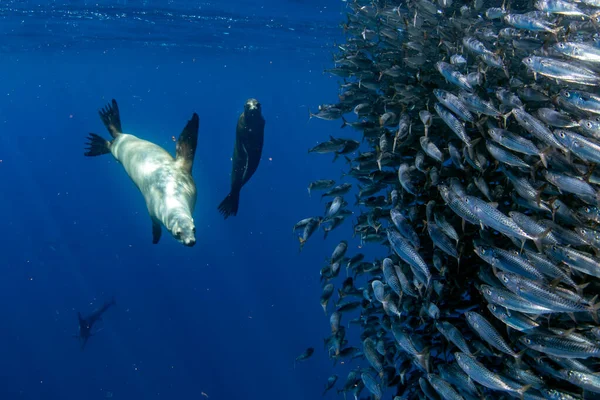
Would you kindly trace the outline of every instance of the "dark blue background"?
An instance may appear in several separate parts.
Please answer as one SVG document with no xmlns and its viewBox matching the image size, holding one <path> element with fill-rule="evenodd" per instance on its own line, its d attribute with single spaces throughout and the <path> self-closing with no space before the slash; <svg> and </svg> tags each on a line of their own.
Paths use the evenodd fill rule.
<svg viewBox="0 0 600 400">
<path fill-rule="evenodd" d="M 330 329 L 319 304 L 319 270 L 337 242 L 351 232 L 350 222 L 323 242 L 320 230 L 300 254 L 290 227 L 301 218 L 323 214 L 325 202 L 307 196 L 307 183 L 318 178 L 340 178 L 344 162 L 331 163 L 332 157 L 306 153 L 308 148 L 332 134 L 339 135 L 339 123 L 308 119 L 308 108 L 336 101 L 338 80 L 321 72 L 330 66 L 334 42 L 344 40 L 338 25 L 345 19 L 343 1 L 267 1 L 259 11 L 248 0 L 227 3 L 239 15 L 269 15 L 286 30 L 287 23 L 306 30 L 267 35 L 262 24 L 237 23 L 238 36 L 198 47 L 207 35 L 219 37 L 219 25 L 194 26 L 194 35 L 179 39 L 176 32 L 163 32 L 171 47 L 126 40 L 135 31 L 124 29 L 128 21 L 102 21 L 101 33 L 85 34 L 91 26 L 50 16 L 22 17 L 5 10 L 0 85 L 0 197 L 2 250 L 0 254 L 0 399 L 103 399 L 113 393 L 115 399 L 200 399 L 202 391 L 213 399 L 319 399 L 326 380 L 333 371 L 322 344 Z M 82 155 L 88 131 L 108 136 L 96 112 L 113 97 L 119 102 L 124 130 L 174 150 L 173 141 L 194 111 L 200 114 L 199 145 L 193 171 L 199 191 L 195 215 L 198 244 L 193 248 L 182 247 L 167 233 L 158 245 L 151 245 L 151 224 L 141 195 L 111 155 L 89 159 Z M 260 99 L 266 121 L 265 144 L 260 169 L 242 191 L 239 216 L 224 221 L 215 208 L 228 191 L 236 120 L 247 97 Z M 114 294 L 118 304 L 105 315 L 104 330 L 91 339 L 83 353 L 73 336 L 77 330 L 77 311 L 88 313 Z M 316 349 L 312 359 L 295 367 L 292 361 L 310 345 Z M 236 50 L 244 39 L 261 48 L 251 51 Z M 151 42 L 160 31 L 160 23 L 147 33 Z M 343 135 L 356 138 L 357 134 L 346 128 Z M 84 1 L 70 3 L 74 7 L 85 7 Z"/>
</svg>

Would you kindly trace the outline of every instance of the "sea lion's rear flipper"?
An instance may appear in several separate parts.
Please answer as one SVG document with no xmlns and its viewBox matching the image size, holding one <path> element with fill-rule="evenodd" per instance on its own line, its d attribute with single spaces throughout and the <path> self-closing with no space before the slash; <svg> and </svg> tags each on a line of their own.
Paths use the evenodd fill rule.
<svg viewBox="0 0 600 400">
<path fill-rule="evenodd" d="M 99 110 L 99 115 L 112 137 L 115 138 L 122 133 L 121 121 L 120 120 L 120 115 L 117 103 L 115 99 L 112 99 L 112 103 Z"/>
<path fill-rule="evenodd" d="M 239 203 L 240 192 L 232 190 L 227 196 L 220 204 L 218 208 L 220 212 L 226 220 L 230 215 L 236 216 L 238 211 Z"/>
<path fill-rule="evenodd" d="M 152 243 L 156 245 L 159 241 L 161 236 L 162 230 L 160 223 L 157 219 L 153 218 L 152 219 L 152 229 L 153 239 Z"/>
<path fill-rule="evenodd" d="M 199 125 L 199 117 L 195 112 L 191 119 L 190 119 L 177 140 L 176 149 L 176 159 L 185 171 L 191 175 L 192 168 L 196 150 Z"/>
<path fill-rule="evenodd" d="M 90 133 L 88 137 L 88 141 L 86 150 L 84 154 L 86 156 L 99 156 L 105 154 L 110 153 L 110 147 L 111 143 L 100 136 L 94 133 Z"/>
</svg>

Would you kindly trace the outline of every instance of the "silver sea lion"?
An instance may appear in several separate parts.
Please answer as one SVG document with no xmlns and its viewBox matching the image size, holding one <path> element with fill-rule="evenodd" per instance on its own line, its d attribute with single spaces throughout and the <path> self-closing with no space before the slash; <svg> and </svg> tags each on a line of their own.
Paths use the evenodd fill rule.
<svg viewBox="0 0 600 400">
<path fill-rule="evenodd" d="M 152 222 L 153 244 L 158 243 L 162 234 L 161 223 L 181 243 L 187 246 L 194 246 L 196 241 L 194 221 L 192 216 L 195 206 L 197 196 L 196 187 L 191 173 L 197 144 L 199 117 L 195 112 L 176 141 L 176 158 L 159 146 L 130 134 L 123 133 L 117 103 L 113 98 L 112 103 L 99 111 L 100 117 L 114 140 L 108 141 L 93 132 L 89 135 L 85 156 L 97 156 L 110 153 L 121 163 L 130 177 L 144 196 Z"/>
</svg>

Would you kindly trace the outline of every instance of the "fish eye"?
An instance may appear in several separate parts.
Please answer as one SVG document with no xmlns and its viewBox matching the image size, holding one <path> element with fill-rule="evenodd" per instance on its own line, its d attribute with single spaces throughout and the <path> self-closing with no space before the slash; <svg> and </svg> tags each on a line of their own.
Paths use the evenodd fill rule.
<svg viewBox="0 0 600 400">
<path fill-rule="evenodd" d="M 564 132 L 559 132 L 559 136 L 562 138 L 565 138 L 566 136 Z"/>
<path fill-rule="evenodd" d="M 524 340 L 526 343 L 527 344 L 531 344 L 531 340 L 528 338 L 524 338 Z"/>
<path fill-rule="evenodd" d="M 569 98 L 571 96 L 570 93 L 571 92 L 565 91 L 564 94 L 565 97 Z"/>
<path fill-rule="evenodd" d="M 508 282 L 509 281 L 507 277 L 506 276 L 502 276 L 502 280 L 505 282 Z"/>
<path fill-rule="evenodd" d="M 485 288 L 485 292 L 489 295 L 493 294 L 492 293 L 491 289 L 487 288 L 486 290 Z"/>
<path fill-rule="evenodd" d="M 587 121 L 586 126 L 591 129 L 592 127 L 592 123 L 590 122 L 588 122 Z"/>
</svg>

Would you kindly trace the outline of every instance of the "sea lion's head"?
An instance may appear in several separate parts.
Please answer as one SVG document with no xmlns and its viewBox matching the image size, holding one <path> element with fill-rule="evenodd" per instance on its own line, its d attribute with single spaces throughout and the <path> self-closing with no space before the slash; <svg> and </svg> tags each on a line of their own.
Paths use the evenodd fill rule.
<svg viewBox="0 0 600 400">
<path fill-rule="evenodd" d="M 246 116 L 250 116 L 261 115 L 261 105 L 258 101 L 258 100 L 251 98 L 246 101 L 244 108 L 244 113 Z"/>
<path fill-rule="evenodd" d="M 193 220 L 187 216 L 180 215 L 176 218 L 171 231 L 176 240 L 186 246 L 190 247 L 194 246 L 196 242 L 195 235 L 195 228 Z"/>
</svg>

